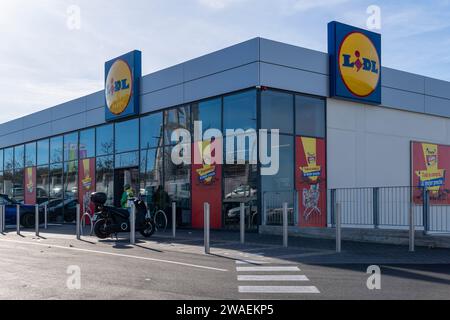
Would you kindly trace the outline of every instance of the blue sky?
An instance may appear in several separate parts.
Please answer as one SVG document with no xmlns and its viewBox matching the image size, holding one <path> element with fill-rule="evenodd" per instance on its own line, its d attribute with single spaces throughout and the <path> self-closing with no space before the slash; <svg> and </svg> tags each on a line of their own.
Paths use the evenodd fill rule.
<svg viewBox="0 0 450 320">
<path fill-rule="evenodd" d="M 0 123 L 17 118 L 102 89 L 103 85 L 104 62 L 131 50 L 138 49 L 143 50 L 143 73 L 147 74 L 210 52 L 259 36 L 325 52 L 327 48 L 327 22 L 335 20 L 365 28 L 368 17 L 367 9 L 371 4 L 381 7 L 383 46 L 383 65 L 394 68 L 450 81 L 450 0 L 375 1 L 355 0 L 132 0 L 125 1 L 105 0 L 2 0 L 0 4 L 0 35 L 2 40 L 0 54 L 0 101 L 4 103 L 0 117 Z M 67 27 L 68 9 L 73 4 L 80 8 L 80 29 L 72 30 Z"/>
</svg>

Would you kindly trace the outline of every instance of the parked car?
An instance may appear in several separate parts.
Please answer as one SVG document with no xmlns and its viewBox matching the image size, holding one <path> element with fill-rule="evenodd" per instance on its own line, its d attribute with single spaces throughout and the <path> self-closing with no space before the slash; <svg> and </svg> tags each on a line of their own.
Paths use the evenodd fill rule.
<svg viewBox="0 0 450 320">
<path fill-rule="evenodd" d="M 33 228 L 35 225 L 35 206 L 29 205 L 22 205 L 14 199 L 10 198 L 8 195 L 0 194 L 0 205 L 5 205 L 5 225 L 16 225 L 17 221 L 16 216 L 17 218 L 17 205 L 20 204 L 20 225 L 25 228 Z M 39 212 L 40 216 L 40 223 L 44 222 L 44 212 L 40 208 Z"/>
<path fill-rule="evenodd" d="M 258 213 L 257 206 L 254 202 L 250 202 L 245 204 L 244 208 L 245 210 L 246 224 L 250 226 L 256 226 L 258 221 Z M 228 223 L 235 223 L 235 224 L 239 223 L 240 219 L 240 203 L 235 203 L 227 202 L 228 207 L 232 206 L 229 210 L 228 208 L 226 219 Z"/>
<path fill-rule="evenodd" d="M 241 185 L 235 189 L 230 193 L 225 196 L 225 199 L 242 198 L 251 198 L 256 196 L 257 194 L 257 189 L 251 188 L 251 186 L 247 185 Z"/>
<path fill-rule="evenodd" d="M 65 200 L 61 199 L 54 199 L 44 202 L 40 204 L 40 207 L 43 211 L 46 204 L 47 206 L 48 217 L 49 221 L 58 222 L 62 221 L 58 221 L 58 217 L 64 217 L 64 222 L 69 223 L 76 221 L 76 211 L 78 200 L 73 198 Z"/>
</svg>

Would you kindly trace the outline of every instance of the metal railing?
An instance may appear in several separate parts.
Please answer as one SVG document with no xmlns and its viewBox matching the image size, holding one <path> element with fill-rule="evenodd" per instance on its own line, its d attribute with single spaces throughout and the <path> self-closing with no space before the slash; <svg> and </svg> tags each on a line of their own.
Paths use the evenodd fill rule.
<svg viewBox="0 0 450 320">
<path fill-rule="evenodd" d="M 450 233 L 450 202 L 446 203 L 440 199 L 435 199 L 432 191 L 417 187 L 381 187 L 379 188 L 362 188 L 332 189 L 328 198 L 328 206 L 331 211 L 329 218 L 329 224 L 334 226 L 336 224 L 335 217 L 336 204 L 339 204 L 341 212 L 341 223 L 344 228 L 372 228 L 409 230 L 411 215 L 412 213 L 416 230 L 421 230 L 428 232 Z"/>
<path fill-rule="evenodd" d="M 293 226 L 298 224 L 298 215 L 296 214 L 298 206 L 298 193 L 294 191 L 281 191 L 279 192 L 265 192 L 262 194 L 263 198 L 262 200 L 263 206 L 263 215 L 262 219 L 264 225 L 273 226 L 283 226 L 283 207 L 286 202 L 288 205 L 288 225 Z"/>
</svg>

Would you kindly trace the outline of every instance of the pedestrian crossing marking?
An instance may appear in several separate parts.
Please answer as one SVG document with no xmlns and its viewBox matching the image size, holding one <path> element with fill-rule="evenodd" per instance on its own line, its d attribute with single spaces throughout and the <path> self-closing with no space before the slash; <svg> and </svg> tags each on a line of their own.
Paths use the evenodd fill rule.
<svg viewBox="0 0 450 320">
<path fill-rule="evenodd" d="M 278 294 L 282 293 L 287 294 L 318 294 L 321 292 L 314 286 L 239 286 L 239 293 L 266 293 Z"/>
</svg>

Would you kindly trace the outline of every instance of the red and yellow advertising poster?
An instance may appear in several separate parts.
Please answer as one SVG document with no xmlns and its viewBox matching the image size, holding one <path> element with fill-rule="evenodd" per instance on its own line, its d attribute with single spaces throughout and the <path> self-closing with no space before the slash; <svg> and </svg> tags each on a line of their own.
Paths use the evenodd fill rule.
<svg viewBox="0 0 450 320">
<path fill-rule="evenodd" d="M 429 191 L 430 199 L 431 204 L 440 205 L 450 205 L 450 182 L 447 177 L 447 173 L 450 172 L 450 146 L 419 142 L 412 142 L 412 184 L 414 188 L 413 196 L 415 204 L 421 204 L 423 200 L 423 190 L 426 189 Z"/>
<path fill-rule="evenodd" d="M 79 202 L 81 206 L 81 213 L 87 212 L 87 209 L 89 209 L 93 216 L 94 213 L 94 207 L 90 201 L 90 194 L 95 192 L 95 170 L 96 162 L 94 157 L 89 159 L 84 159 L 79 161 L 79 173 L 78 177 L 79 177 L 78 183 L 79 193 Z"/>
<path fill-rule="evenodd" d="M 28 167 L 30 168 L 25 168 L 25 182 L 24 180 L 25 185 L 24 202 L 28 205 L 35 205 L 36 203 L 36 185 L 37 181 L 36 176 L 36 167 Z"/>
<path fill-rule="evenodd" d="M 192 228 L 204 229 L 204 203 L 210 203 L 210 220 L 212 229 L 220 229 L 222 225 L 222 165 L 215 163 L 213 158 L 209 165 L 204 162 L 201 164 L 195 164 L 199 159 L 203 159 L 202 154 L 211 154 L 213 157 L 216 152 L 211 150 L 212 143 L 208 141 L 194 143 L 193 149 L 193 159 L 198 160 L 192 165 Z M 215 141 L 214 145 L 216 150 L 222 150 L 222 143 L 219 141 Z"/>
<path fill-rule="evenodd" d="M 304 227 L 327 227 L 327 201 L 326 197 L 327 193 L 326 178 L 326 145 L 324 139 L 301 137 L 296 137 L 296 189 L 298 193 L 299 211 L 299 226 Z"/>
</svg>

